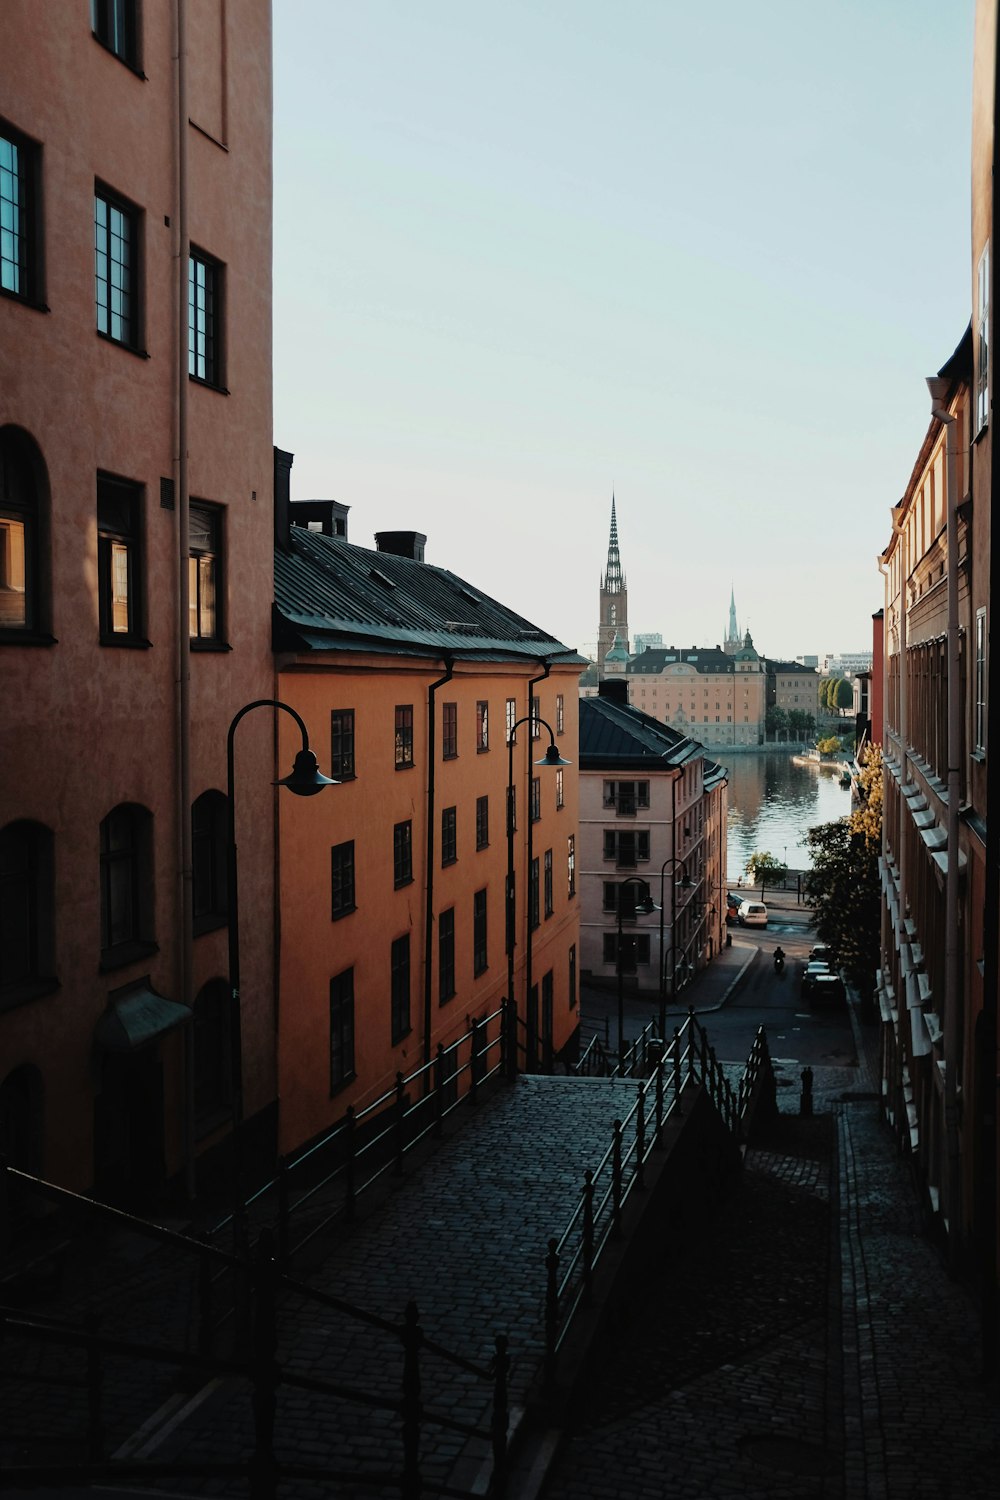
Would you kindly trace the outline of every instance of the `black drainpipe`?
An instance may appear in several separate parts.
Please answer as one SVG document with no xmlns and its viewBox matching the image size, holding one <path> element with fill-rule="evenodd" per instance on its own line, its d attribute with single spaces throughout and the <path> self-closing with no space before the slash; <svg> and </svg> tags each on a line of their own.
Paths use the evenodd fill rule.
<svg viewBox="0 0 1000 1500">
<path fill-rule="evenodd" d="M 527 827 L 527 860 L 524 886 L 525 894 L 526 942 L 525 977 L 526 1011 L 526 1071 L 534 1072 L 537 1064 L 539 1013 L 537 1005 L 532 1018 L 531 1001 L 532 979 L 532 931 L 530 906 L 533 845 L 532 793 L 533 751 L 534 738 L 531 720 L 533 700 L 533 687 L 549 677 L 551 662 L 544 658 L 540 664 L 545 668 L 541 675 L 528 681 L 528 696 L 527 713 L 529 720 L 527 767 L 526 823 Z"/>
<path fill-rule="evenodd" d="M 454 668 L 453 658 L 445 656 L 445 675 L 430 684 L 428 690 L 428 764 L 425 896 L 425 925 L 423 1061 L 425 1065 L 430 1064 L 433 1008 L 432 990 L 433 962 L 434 909 L 433 900 L 435 844 L 436 738 L 436 723 L 435 700 L 437 690 L 452 679 Z M 425 1091 L 429 1091 L 433 1083 L 429 1071 L 425 1076 Z"/>
</svg>

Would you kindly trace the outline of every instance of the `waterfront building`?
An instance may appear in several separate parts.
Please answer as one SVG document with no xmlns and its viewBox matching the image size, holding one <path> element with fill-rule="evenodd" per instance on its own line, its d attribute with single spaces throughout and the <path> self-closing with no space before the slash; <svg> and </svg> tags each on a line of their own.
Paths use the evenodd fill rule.
<svg viewBox="0 0 1000 1500">
<path fill-rule="evenodd" d="M 727 772 L 706 756 L 702 745 L 630 706 L 621 680 L 602 684 L 600 695 L 580 703 L 580 857 L 579 864 L 581 973 L 608 984 L 617 979 L 619 902 L 623 902 L 622 968 L 628 987 L 658 995 L 661 981 L 672 996 L 716 954 L 725 934 L 726 804 Z M 644 892 L 635 880 L 644 880 L 663 918 L 637 915 L 634 908 Z"/>
<path fill-rule="evenodd" d="M 242 928 L 242 1026 L 237 1042 L 227 982 L 227 727 L 240 706 L 274 692 L 269 620 L 272 589 L 271 280 L 271 5 L 261 0 L 234 7 L 188 6 L 180 40 L 176 3 L 61 6 L 7 0 L 0 57 L 0 644 L 6 708 L 0 724 L 0 1148 L 16 1166 L 123 1203 L 149 1198 L 167 1178 L 194 1178 L 194 1163 L 230 1129 L 234 1054 L 241 1058 L 243 1110 L 250 1130 L 274 1127 L 273 759 L 271 714 L 259 713 L 241 727 L 237 751 Z"/>
<path fill-rule="evenodd" d="M 632 659 L 626 668 L 630 702 L 644 713 L 712 748 L 756 746 L 762 742 L 766 703 L 766 677 L 764 665 L 747 631 L 739 651 L 730 654 L 719 648 L 653 648 Z"/>
<path fill-rule="evenodd" d="M 297 525 L 299 506 L 287 503 L 288 455 L 276 494 L 275 629 L 279 696 L 321 731 L 318 745 L 326 771 L 341 783 L 316 800 L 283 799 L 279 805 L 281 942 L 279 964 L 280 1148 L 286 1151 L 326 1129 L 350 1108 L 360 1110 L 440 1054 L 446 1074 L 454 1060 L 453 1045 L 474 1020 L 497 1015 L 508 987 L 505 923 L 508 777 L 513 767 L 515 932 L 514 971 L 519 1067 L 544 1068 L 572 1046 L 578 1023 L 578 678 L 585 659 L 455 574 L 424 561 L 425 538 L 418 532 L 379 533 L 375 551 L 349 543 L 345 524 L 338 534 L 315 500 Z M 279 759 L 294 748 L 294 726 L 279 724 Z M 538 765 L 553 741 L 567 766 Z"/>
<path fill-rule="evenodd" d="M 817 671 L 797 661 L 772 660 L 765 658 L 767 706 L 780 708 L 787 713 L 794 712 L 804 713 L 815 716 L 818 706 L 819 677 Z"/>
</svg>

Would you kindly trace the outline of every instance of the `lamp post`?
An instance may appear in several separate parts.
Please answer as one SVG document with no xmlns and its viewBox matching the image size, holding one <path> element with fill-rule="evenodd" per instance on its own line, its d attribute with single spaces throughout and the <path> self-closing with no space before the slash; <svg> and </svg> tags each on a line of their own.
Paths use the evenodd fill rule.
<svg viewBox="0 0 1000 1500">
<path fill-rule="evenodd" d="M 233 1168 L 234 1236 L 239 1236 L 244 1208 L 242 1186 L 242 1146 L 240 1136 L 243 1117 L 243 1089 L 242 1084 L 240 962 L 237 847 L 236 843 L 234 738 L 237 725 L 252 709 L 270 707 L 287 712 L 298 724 L 302 739 L 301 749 L 296 753 L 292 770 L 289 775 L 271 784 L 286 787 L 298 796 L 313 796 L 335 781 L 320 772 L 315 754 L 310 750 L 306 726 L 299 714 L 284 702 L 272 699 L 259 699 L 247 704 L 236 713 L 229 727 L 227 742 L 227 880 L 229 981 L 231 999 L 230 1018 L 231 1121 L 233 1144 Z"/>
<path fill-rule="evenodd" d="M 635 903 L 634 914 L 650 915 L 658 909 L 652 899 L 647 881 L 643 877 L 631 876 L 620 882 L 617 887 L 617 937 L 616 960 L 618 1026 L 618 1072 L 622 1072 L 625 1052 L 624 1037 L 624 982 L 622 958 L 623 936 L 623 892 L 628 885 L 635 885 L 645 890 L 646 895 Z"/>
<path fill-rule="evenodd" d="M 666 870 L 671 866 L 680 865 L 682 873 L 679 883 L 684 890 L 690 888 L 692 883 L 684 860 L 678 856 L 666 859 L 661 867 L 660 876 L 659 977 L 659 1000 L 660 1004 L 659 1027 L 661 1039 L 665 1039 L 666 1025 L 666 970 L 664 948 L 664 883 Z M 671 902 L 671 953 L 673 955 L 675 915 L 675 881 L 672 887 Z"/>
<path fill-rule="evenodd" d="M 516 1021 L 517 1014 L 514 990 L 515 900 L 514 842 L 516 802 L 514 780 L 514 750 L 517 728 L 526 723 L 544 725 L 550 736 L 550 743 L 544 755 L 534 764 L 556 768 L 572 764 L 560 756 L 551 726 L 537 715 L 529 714 L 515 721 L 508 729 L 508 773 L 506 819 L 507 847 L 507 870 L 505 896 L 505 927 L 507 970 L 507 996 L 510 1009 L 508 1043 L 508 1074 L 513 1077 L 516 1073 L 517 1032 Z"/>
</svg>

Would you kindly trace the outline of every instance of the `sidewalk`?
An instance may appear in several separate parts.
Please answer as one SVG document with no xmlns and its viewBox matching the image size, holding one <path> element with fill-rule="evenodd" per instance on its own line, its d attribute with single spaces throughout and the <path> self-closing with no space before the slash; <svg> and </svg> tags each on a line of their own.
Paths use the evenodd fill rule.
<svg viewBox="0 0 1000 1500">
<path fill-rule="evenodd" d="M 815 1069 L 813 1117 L 799 1118 L 797 1098 L 778 1096 L 784 1112 L 748 1152 L 741 1184 L 707 1236 L 664 1263 L 652 1283 L 636 1287 L 634 1319 L 595 1365 L 595 1378 L 543 1493 L 547 1500 L 624 1500 L 639 1496 L 689 1500 L 731 1495 L 763 1500 L 978 1500 L 996 1494 L 1000 1444 L 997 1390 L 978 1383 L 979 1332 L 975 1312 L 964 1291 L 950 1280 L 938 1253 L 923 1235 L 906 1165 L 878 1118 L 873 1081 L 863 1060 L 860 1069 Z"/>
</svg>

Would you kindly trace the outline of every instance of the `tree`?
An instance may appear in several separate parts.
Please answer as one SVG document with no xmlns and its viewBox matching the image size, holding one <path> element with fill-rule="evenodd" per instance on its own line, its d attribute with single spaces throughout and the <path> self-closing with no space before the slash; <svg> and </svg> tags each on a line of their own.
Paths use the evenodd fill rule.
<svg viewBox="0 0 1000 1500">
<path fill-rule="evenodd" d="M 841 712 L 853 709 L 854 697 L 853 685 L 846 679 L 842 679 L 837 682 L 831 706 Z"/>
<path fill-rule="evenodd" d="M 788 730 L 790 738 L 801 742 L 813 737 L 815 733 L 815 717 L 802 709 L 793 709 L 788 711 Z"/>
<path fill-rule="evenodd" d="M 776 739 L 785 737 L 788 727 L 789 716 L 784 709 L 776 705 L 772 705 L 767 708 L 765 716 L 765 734 L 772 736 Z"/>
<path fill-rule="evenodd" d="M 760 884 L 763 890 L 769 877 L 773 883 L 779 878 L 783 878 L 787 871 L 787 867 L 784 863 L 769 852 L 755 852 L 746 863 L 746 871 L 754 885 Z"/>
<path fill-rule="evenodd" d="M 820 940 L 830 945 L 851 982 L 865 995 L 872 985 L 879 960 L 881 903 L 878 861 L 881 845 L 882 803 L 882 753 L 877 745 L 870 750 L 858 782 L 859 806 L 849 817 L 810 829 L 806 837 L 813 861 L 804 883 L 806 902 L 817 912 L 817 930 Z"/>
</svg>

